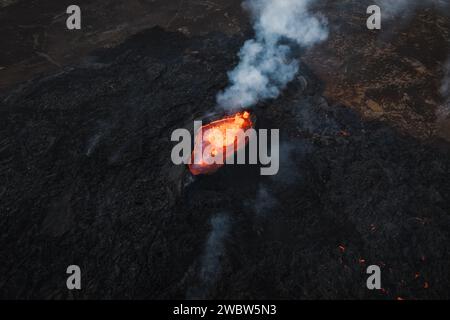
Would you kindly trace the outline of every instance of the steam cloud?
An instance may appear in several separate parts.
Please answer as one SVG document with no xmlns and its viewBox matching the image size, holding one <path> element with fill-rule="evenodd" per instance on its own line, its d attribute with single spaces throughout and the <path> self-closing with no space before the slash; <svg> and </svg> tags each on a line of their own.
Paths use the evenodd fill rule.
<svg viewBox="0 0 450 320">
<path fill-rule="evenodd" d="M 239 53 L 240 61 L 237 67 L 228 74 L 230 82 L 229 87 L 217 95 L 217 104 L 224 108 L 243 108 L 253 106 L 260 100 L 277 97 L 282 89 L 294 78 L 299 68 L 298 60 L 291 58 L 292 44 L 308 47 L 326 39 L 328 35 L 325 19 L 321 16 L 313 15 L 309 12 L 309 6 L 313 0 L 245 0 L 244 5 L 250 12 L 254 21 L 255 38 L 245 42 Z"/>
</svg>

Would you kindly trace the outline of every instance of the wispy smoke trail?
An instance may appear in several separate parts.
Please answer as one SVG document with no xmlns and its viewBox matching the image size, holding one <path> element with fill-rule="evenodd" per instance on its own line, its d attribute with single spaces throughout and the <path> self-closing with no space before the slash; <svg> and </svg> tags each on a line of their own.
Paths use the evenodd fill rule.
<svg viewBox="0 0 450 320">
<path fill-rule="evenodd" d="M 229 234 L 231 221 L 228 215 L 222 214 L 211 217 L 211 225 L 212 229 L 207 240 L 201 260 L 199 276 L 199 280 L 194 287 L 189 289 L 187 293 L 187 299 L 205 299 L 208 295 L 210 288 L 216 281 L 221 269 L 221 259 L 224 254 L 225 244 L 225 240 Z"/>
<path fill-rule="evenodd" d="M 387 17 L 392 18 L 400 16 L 405 16 L 411 14 L 416 8 L 420 6 L 427 7 L 432 7 L 443 8 L 448 6 L 449 2 L 448 0 L 375 0 L 375 3 L 381 7 L 383 14 L 386 14 Z"/>
<path fill-rule="evenodd" d="M 385 14 L 389 17 L 393 17 L 406 10 L 409 11 L 409 10 L 413 10 L 416 6 L 418 2 L 419 1 L 411 0 L 375 0 L 375 3 L 381 7 L 383 14 Z"/>
<path fill-rule="evenodd" d="M 258 217 L 265 218 L 268 213 L 272 211 L 270 210 L 277 205 L 277 201 L 273 195 L 269 192 L 265 186 L 261 185 L 260 185 L 257 196 L 254 203 L 255 213 L 256 213 Z"/>
<path fill-rule="evenodd" d="M 449 99 L 450 97 L 450 57 L 449 57 L 446 64 L 444 68 L 444 78 L 441 85 L 440 92 L 443 97 L 447 99 Z"/>
<path fill-rule="evenodd" d="M 438 123 L 439 122 L 446 119 L 446 118 L 450 116 L 450 57 L 449 57 L 445 66 L 444 67 L 444 77 L 442 81 L 440 89 L 440 93 L 443 99 L 443 104 L 438 107 L 436 113 Z"/>
<path fill-rule="evenodd" d="M 236 68 L 229 73 L 230 86 L 217 95 L 217 104 L 224 108 L 242 108 L 254 105 L 260 100 L 277 97 L 282 89 L 293 79 L 299 68 L 298 61 L 291 58 L 292 44 L 308 47 L 327 38 L 328 34 L 325 18 L 310 13 L 309 7 L 313 0 L 245 0 L 244 5 L 250 12 L 254 21 L 255 38 L 245 42 L 239 53 L 240 62 Z"/>
</svg>

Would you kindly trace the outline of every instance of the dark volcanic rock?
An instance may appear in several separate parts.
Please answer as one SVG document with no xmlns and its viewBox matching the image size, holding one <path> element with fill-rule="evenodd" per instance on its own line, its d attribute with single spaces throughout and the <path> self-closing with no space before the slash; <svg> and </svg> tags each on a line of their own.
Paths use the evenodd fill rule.
<svg viewBox="0 0 450 320">
<path fill-rule="evenodd" d="M 393 298 L 449 298 L 450 276 L 447 271 L 450 260 L 447 244 L 450 239 L 450 214 L 449 145 L 443 142 L 420 142 L 376 121 L 367 122 L 344 106 L 330 106 L 321 96 L 322 86 L 304 65 L 301 74 L 279 99 L 262 104 L 255 110 L 260 128 L 280 128 L 282 151 L 279 175 L 261 178 L 258 166 L 227 166 L 212 176 L 192 178 L 185 167 L 172 165 L 170 135 L 175 128 L 192 128 L 192 121 L 215 112 L 215 94 L 226 85 L 226 73 L 236 62 L 236 53 L 244 40 L 219 34 L 188 38 L 181 34 L 152 29 L 135 36 L 116 48 L 97 52 L 81 64 L 50 77 L 33 80 L 4 95 L 0 107 L 0 195 L 1 199 L 0 296 L 4 298 Z M 366 265 L 381 265 L 384 293 L 365 290 Z M 69 292 L 66 288 L 66 267 L 72 264 L 81 266 L 83 291 Z"/>
</svg>

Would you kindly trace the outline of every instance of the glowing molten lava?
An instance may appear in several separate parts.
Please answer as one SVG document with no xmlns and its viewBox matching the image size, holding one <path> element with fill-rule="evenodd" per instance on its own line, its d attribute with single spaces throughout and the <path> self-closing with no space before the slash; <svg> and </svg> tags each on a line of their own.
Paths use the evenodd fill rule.
<svg viewBox="0 0 450 320">
<path fill-rule="evenodd" d="M 224 165 L 226 159 L 245 146 L 248 142 L 248 138 L 238 139 L 240 133 L 252 128 L 253 124 L 249 112 L 245 111 L 210 123 L 200 128 L 196 136 L 189 169 L 193 175 L 205 174 L 209 174 L 214 172 Z"/>
</svg>

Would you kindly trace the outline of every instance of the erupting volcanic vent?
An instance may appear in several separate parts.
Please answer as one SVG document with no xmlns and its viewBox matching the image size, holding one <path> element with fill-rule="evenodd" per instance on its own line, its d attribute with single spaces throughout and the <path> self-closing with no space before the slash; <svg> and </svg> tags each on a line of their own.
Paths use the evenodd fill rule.
<svg viewBox="0 0 450 320">
<path fill-rule="evenodd" d="M 253 123 L 249 112 L 245 111 L 210 123 L 200 128 L 197 133 L 195 139 L 194 148 L 189 166 L 191 173 L 195 175 L 213 173 L 223 166 L 225 162 L 239 150 L 245 147 L 248 142 L 247 137 L 241 139 L 240 136 L 247 130 L 253 127 Z"/>
</svg>

